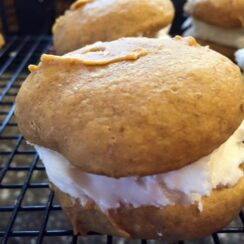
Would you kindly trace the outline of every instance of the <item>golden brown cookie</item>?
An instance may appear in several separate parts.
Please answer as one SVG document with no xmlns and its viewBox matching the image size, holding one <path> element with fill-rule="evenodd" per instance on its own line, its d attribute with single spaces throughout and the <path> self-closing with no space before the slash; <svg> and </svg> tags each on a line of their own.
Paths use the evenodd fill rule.
<svg viewBox="0 0 244 244">
<path fill-rule="evenodd" d="M 116 177 L 135 175 L 150 175 L 177 169 L 189 164 L 210 153 L 229 138 L 241 122 L 243 118 L 243 93 L 244 85 L 240 69 L 227 58 L 208 48 L 198 45 L 194 38 L 178 38 L 172 39 L 125 38 L 113 42 L 97 43 L 63 56 L 43 55 L 39 65 L 30 67 L 31 73 L 23 84 L 16 99 L 16 108 L 15 112 L 20 130 L 29 142 L 49 148 L 62 154 L 73 164 L 88 172 Z"/>
<path fill-rule="evenodd" d="M 185 6 L 185 11 L 187 12 L 195 18 L 207 23 L 215 25 L 226 28 L 239 28 L 244 26 L 244 1 L 242 0 L 188 0 Z"/>
<path fill-rule="evenodd" d="M 5 43 L 5 41 L 1 33 L 0 34 L 0 49 Z"/>
<path fill-rule="evenodd" d="M 110 0 L 82 0 L 74 3 L 64 16 L 58 18 L 53 28 L 54 47 L 59 55 L 79 48 L 97 41 L 109 41 L 128 36 L 152 36 L 162 28 L 170 24 L 173 18 L 174 14 L 173 6 L 170 0 L 116 0 L 118 1 Z"/>
<path fill-rule="evenodd" d="M 202 40 L 198 38 L 197 40 L 201 45 L 205 46 L 207 45 L 212 49 L 220 53 L 229 58 L 233 61 L 235 61 L 234 53 L 238 50 L 236 48 L 223 45 L 215 43 L 210 41 Z"/>
<path fill-rule="evenodd" d="M 89 231 L 120 236 L 127 238 L 159 239 L 175 241 L 180 240 L 187 240 L 194 239 L 206 236 L 222 228 L 231 222 L 231 221 L 239 212 L 244 203 L 244 176 L 234 187 L 214 190 L 209 197 L 204 197 L 202 200 L 203 209 L 200 211 L 197 204 L 191 205 L 177 205 L 160 208 L 152 206 L 147 206 L 135 208 L 126 206 L 114 209 L 110 209 L 106 211 L 101 210 L 94 202 L 90 202 L 83 206 L 75 199 L 60 190 L 52 184 L 64 211 L 71 222 L 76 233 L 85 234 Z"/>
</svg>

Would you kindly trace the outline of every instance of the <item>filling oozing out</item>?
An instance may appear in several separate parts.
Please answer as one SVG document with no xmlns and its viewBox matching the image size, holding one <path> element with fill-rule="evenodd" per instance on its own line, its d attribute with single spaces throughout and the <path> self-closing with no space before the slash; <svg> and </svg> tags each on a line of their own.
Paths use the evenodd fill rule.
<svg viewBox="0 0 244 244">
<path fill-rule="evenodd" d="M 240 126 L 228 140 L 218 148 L 210 154 L 189 165 L 177 170 L 159 174 L 142 177 L 124 177 L 117 179 L 110 177 L 86 173 L 74 166 L 60 154 L 54 151 L 35 145 L 37 151 L 45 166 L 50 181 L 56 185 L 62 191 L 79 200 L 83 205 L 89 200 L 93 200 L 101 209 L 106 210 L 112 208 L 116 208 L 122 205 L 127 205 L 137 207 L 150 205 L 151 206 L 162 207 L 177 204 L 191 204 L 197 201 L 200 212 L 202 210 L 201 197 L 210 195 L 213 189 L 220 187 L 229 187 L 234 186 L 243 175 L 243 171 L 239 167 L 244 161 L 244 121 Z"/>
<path fill-rule="evenodd" d="M 238 65 L 240 66 L 243 71 L 244 71 L 244 47 L 243 49 L 239 49 L 235 54 L 235 58 Z"/>
<path fill-rule="evenodd" d="M 185 30 L 183 36 L 193 36 L 200 39 L 209 41 L 235 48 L 244 48 L 244 28 L 223 28 L 205 23 L 201 21 L 195 19 L 191 17 L 190 17 L 183 23 L 183 27 Z"/>
</svg>

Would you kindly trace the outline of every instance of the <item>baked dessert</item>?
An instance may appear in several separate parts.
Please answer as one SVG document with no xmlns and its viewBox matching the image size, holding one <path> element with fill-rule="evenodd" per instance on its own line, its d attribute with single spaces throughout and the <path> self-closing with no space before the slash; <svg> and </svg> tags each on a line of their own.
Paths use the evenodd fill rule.
<svg viewBox="0 0 244 244">
<path fill-rule="evenodd" d="M 1 33 L 0 34 L 0 49 L 5 43 L 5 41 Z"/>
<path fill-rule="evenodd" d="M 185 22 L 184 27 L 187 30 L 184 32 L 184 36 L 193 36 L 197 38 L 200 43 L 209 45 L 213 49 L 225 55 L 233 60 L 235 51 L 240 48 L 244 48 L 244 1 L 240 0 L 231 1 L 227 0 L 217 0 L 219 1 L 211 0 L 188 0 L 185 6 L 185 10 L 191 17 Z"/>
<path fill-rule="evenodd" d="M 115 0 L 79 0 L 75 2 L 65 14 L 57 19 L 53 27 L 53 33 L 54 47 L 58 54 L 63 54 L 89 44 L 91 44 L 97 41 L 108 41 L 115 40 L 122 37 L 135 36 L 146 36 L 150 37 L 156 35 L 159 30 L 170 25 L 174 15 L 174 9 L 170 0 Z"/>
<path fill-rule="evenodd" d="M 29 67 L 31 73 L 23 84 L 17 96 L 15 113 L 20 130 L 28 141 L 34 145 L 44 163 L 49 178 L 63 208 L 72 223 L 75 232 L 83 234 L 92 231 L 132 238 L 159 239 L 171 240 L 192 239 L 207 235 L 227 225 L 239 211 L 244 203 L 244 179 L 243 175 L 244 147 L 242 143 L 244 138 L 243 107 L 244 85 L 240 69 L 227 58 L 207 47 L 200 46 L 192 37 L 186 38 L 176 37 L 175 39 L 125 38 L 110 42 L 98 42 L 62 56 L 43 55 L 38 66 L 33 65 Z"/>
</svg>

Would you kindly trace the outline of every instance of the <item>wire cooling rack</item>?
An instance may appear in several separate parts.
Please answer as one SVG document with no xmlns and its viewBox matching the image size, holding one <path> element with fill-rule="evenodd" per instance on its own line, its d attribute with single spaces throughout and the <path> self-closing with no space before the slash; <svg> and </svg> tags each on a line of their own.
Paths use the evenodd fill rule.
<svg viewBox="0 0 244 244">
<path fill-rule="evenodd" d="M 60 243 L 120 243 L 165 243 L 161 241 L 152 241 L 140 240 L 130 241 L 115 237 L 109 236 L 92 234 L 85 237 L 74 235 L 71 227 L 64 215 L 61 208 L 56 199 L 54 193 L 49 188 L 45 170 L 36 153 L 32 147 L 28 145 L 18 131 L 16 122 L 14 116 L 14 100 L 20 86 L 28 74 L 27 65 L 38 63 L 41 54 L 50 50 L 51 44 L 51 38 L 44 36 L 34 37 L 29 36 L 25 37 L 11 37 L 7 39 L 7 44 L 0 52 L 0 239 L 1 243 L 16 243 L 20 244 L 24 243 L 51 243 L 53 244 Z M 239 216 L 226 228 L 204 239 L 192 242 L 180 241 L 177 243 L 216 243 L 237 244 L 244 243 L 244 214 L 242 211 Z"/>
</svg>

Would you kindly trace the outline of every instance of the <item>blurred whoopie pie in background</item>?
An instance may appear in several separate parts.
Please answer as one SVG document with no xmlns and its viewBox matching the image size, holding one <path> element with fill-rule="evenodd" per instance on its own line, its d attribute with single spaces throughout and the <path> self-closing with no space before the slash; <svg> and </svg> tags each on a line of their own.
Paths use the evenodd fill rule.
<svg viewBox="0 0 244 244">
<path fill-rule="evenodd" d="M 88 0 L 79 0 L 72 4 L 69 10 L 65 12 L 65 14 L 57 19 L 53 27 L 54 48 L 59 55 L 82 47 L 88 44 L 91 44 L 97 41 L 111 41 L 123 37 L 144 36 L 151 37 L 156 36 L 161 29 L 166 27 L 166 30 L 161 31 L 160 35 L 165 34 L 169 28 L 174 16 L 174 7 L 170 0 Z"/>
<path fill-rule="evenodd" d="M 199 42 L 204 45 L 209 45 L 213 49 L 234 60 L 234 54 L 237 49 L 244 48 L 244 0 L 237 0 L 233 1 L 227 0 L 188 0 L 185 6 L 185 10 L 190 16 L 183 26 L 185 29 L 184 36 L 192 36 L 196 37 Z"/>
</svg>

